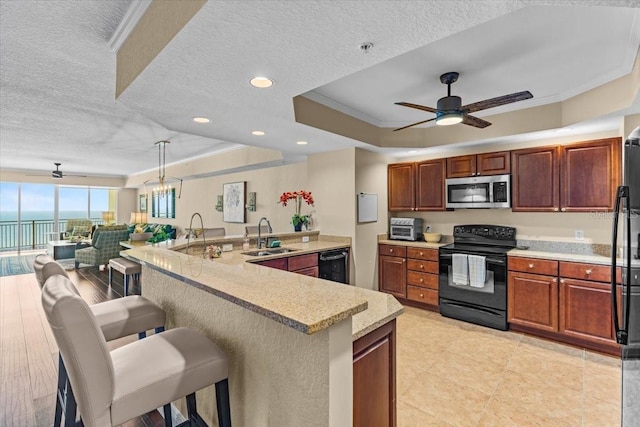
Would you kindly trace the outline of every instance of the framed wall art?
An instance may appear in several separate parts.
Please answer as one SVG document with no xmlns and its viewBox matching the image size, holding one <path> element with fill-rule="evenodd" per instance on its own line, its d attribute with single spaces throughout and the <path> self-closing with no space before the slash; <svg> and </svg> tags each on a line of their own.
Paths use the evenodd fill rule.
<svg viewBox="0 0 640 427">
<path fill-rule="evenodd" d="M 223 222 L 241 223 L 245 223 L 245 206 L 246 192 L 245 181 L 223 184 L 223 201 L 224 205 L 223 210 Z"/>
<path fill-rule="evenodd" d="M 139 196 L 139 211 L 145 213 L 147 212 L 147 195 L 145 194 L 143 194 Z"/>
</svg>

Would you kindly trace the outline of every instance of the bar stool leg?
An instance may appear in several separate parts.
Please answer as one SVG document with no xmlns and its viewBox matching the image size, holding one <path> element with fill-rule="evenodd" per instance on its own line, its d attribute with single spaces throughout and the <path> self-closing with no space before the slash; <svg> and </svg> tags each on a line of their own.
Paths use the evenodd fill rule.
<svg viewBox="0 0 640 427">
<path fill-rule="evenodd" d="M 124 276 L 124 297 L 128 296 L 129 284 L 129 277 L 130 275 L 125 273 Z"/>
<path fill-rule="evenodd" d="M 171 403 L 164 405 L 163 410 L 164 408 L 164 413 L 165 427 L 172 427 L 172 426 Z"/>
<path fill-rule="evenodd" d="M 215 384 L 216 394 L 216 401 L 218 416 L 218 423 L 219 427 L 231 427 L 230 406 L 229 396 L 228 379 L 225 379 Z"/>
<path fill-rule="evenodd" d="M 60 427 L 62 414 L 63 404 L 65 397 L 66 375 L 66 370 L 61 356 L 59 356 L 58 379 L 56 397 L 56 403 L 54 419 L 54 427 Z"/>
<path fill-rule="evenodd" d="M 111 287 L 112 283 L 112 278 L 113 276 L 112 269 L 111 265 L 108 265 L 108 271 L 109 287 Z"/>
</svg>

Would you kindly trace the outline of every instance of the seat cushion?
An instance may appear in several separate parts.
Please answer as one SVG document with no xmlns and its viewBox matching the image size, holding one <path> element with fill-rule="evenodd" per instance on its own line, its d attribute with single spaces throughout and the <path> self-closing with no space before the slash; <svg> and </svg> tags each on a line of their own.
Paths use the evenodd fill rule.
<svg viewBox="0 0 640 427">
<path fill-rule="evenodd" d="M 111 410 L 112 424 L 117 425 L 137 416 L 148 412 L 203 388 L 216 383 L 228 377 L 228 366 L 227 357 L 217 345 L 198 332 L 188 328 L 176 328 L 132 343 L 112 351 L 111 356 L 114 369 L 115 387 Z"/>
<path fill-rule="evenodd" d="M 149 300 L 141 296 L 129 296 L 96 304 L 89 306 L 107 341 L 109 341 L 143 331 L 154 329 L 165 325 L 166 317 L 165 311 Z"/>
</svg>

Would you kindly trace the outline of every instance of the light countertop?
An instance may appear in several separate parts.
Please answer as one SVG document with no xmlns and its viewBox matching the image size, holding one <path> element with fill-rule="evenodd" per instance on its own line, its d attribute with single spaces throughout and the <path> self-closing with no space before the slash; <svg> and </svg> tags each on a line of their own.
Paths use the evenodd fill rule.
<svg viewBox="0 0 640 427">
<path fill-rule="evenodd" d="M 596 264 L 603 265 L 611 265 L 611 257 L 608 257 L 600 255 L 589 255 L 565 253 L 541 251 L 537 251 L 517 249 L 513 249 L 508 252 L 509 256 L 523 257 L 545 259 L 561 261 Z M 619 261 L 620 266 L 621 261 Z"/>
<path fill-rule="evenodd" d="M 265 260 L 349 247 L 349 239 L 328 237 L 304 243 L 283 242 L 282 246 L 296 251 L 289 253 L 255 257 L 242 254 L 242 250 L 223 252 L 220 258 L 204 259 L 199 255 L 203 245 L 190 247 L 190 252 L 199 256 L 191 256 L 178 251 L 186 249 L 186 241 L 175 240 L 153 245 L 135 242 L 121 242 L 132 249 L 122 251 L 122 255 L 146 266 L 160 271 L 193 286 L 213 294 L 307 334 L 312 334 L 352 316 L 352 331 L 354 341 L 400 315 L 403 310 L 402 305 L 391 295 L 371 290 L 288 272 L 254 264 Z M 255 250 L 254 244 L 250 250 Z"/>
</svg>

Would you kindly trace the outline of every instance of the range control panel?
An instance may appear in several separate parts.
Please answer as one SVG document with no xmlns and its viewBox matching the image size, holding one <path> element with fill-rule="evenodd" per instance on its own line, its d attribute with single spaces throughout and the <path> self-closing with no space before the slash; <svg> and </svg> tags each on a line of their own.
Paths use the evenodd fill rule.
<svg viewBox="0 0 640 427">
<path fill-rule="evenodd" d="M 492 225 L 458 225 L 453 228 L 454 241 L 474 243 L 498 243 L 502 245 L 511 245 L 515 246 L 516 238 L 516 229 L 512 227 Z"/>
</svg>

